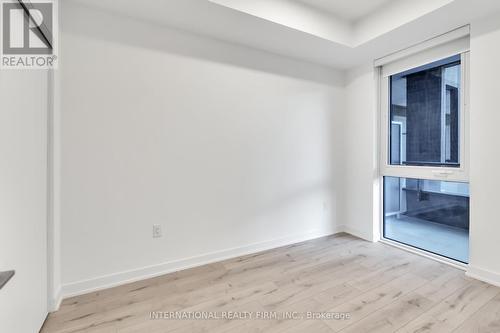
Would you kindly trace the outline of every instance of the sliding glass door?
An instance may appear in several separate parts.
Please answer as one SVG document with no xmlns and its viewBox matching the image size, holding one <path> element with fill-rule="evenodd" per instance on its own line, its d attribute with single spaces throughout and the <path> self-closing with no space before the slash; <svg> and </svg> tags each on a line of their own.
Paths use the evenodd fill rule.
<svg viewBox="0 0 500 333">
<path fill-rule="evenodd" d="M 468 51 L 426 62 L 417 66 L 405 67 L 406 61 L 383 68 L 381 72 L 381 144 L 382 148 L 381 161 L 381 171 L 383 178 L 383 219 L 382 232 L 383 238 L 464 263 L 468 263 L 469 217 L 468 153 L 467 127 L 468 123 L 467 100 L 467 75 Z"/>
</svg>

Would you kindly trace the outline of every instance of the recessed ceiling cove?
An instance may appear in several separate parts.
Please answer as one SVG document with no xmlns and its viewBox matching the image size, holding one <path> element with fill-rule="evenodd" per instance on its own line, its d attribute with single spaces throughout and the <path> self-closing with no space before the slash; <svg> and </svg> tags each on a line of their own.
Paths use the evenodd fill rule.
<svg viewBox="0 0 500 333">
<path fill-rule="evenodd" d="M 213 3 L 257 17 L 266 20 L 346 46 L 356 47 L 399 27 L 415 20 L 456 0 L 421 0 L 417 1 L 409 0 L 207 0 Z"/>
<path fill-rule="evenodd" d="M 297 0 L 297 1 L 314 8 L 327 12 L 332 15 L 347 21 L 355 22 L 386 5 L 390 5 L 391 2 L 395 2 L 395 0 Z"/>
</svg>

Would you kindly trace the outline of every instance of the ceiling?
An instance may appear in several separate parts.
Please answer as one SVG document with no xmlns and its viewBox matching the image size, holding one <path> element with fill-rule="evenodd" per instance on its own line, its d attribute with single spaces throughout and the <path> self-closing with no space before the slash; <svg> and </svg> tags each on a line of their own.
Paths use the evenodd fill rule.
<svg viewBox="0 0 500 333">
<path fill-rule="evenodd" d="M 355 22 L 373 12 L 377 9 L 396 0 L 295 0 L 312 7 L 329 13 L 330 14 L 346 21 Z"/>
<path fill-rule="evenodd" d="M 207 0 L 221 6 L 266 20 L 308 34 L 350 47 L 356 47 L 378 37 L 407 23 L 415 20 L 455 1 L 456 0 L 404 0 L 380 1 L 374 0 L 369 6 L 365 0 L 353 0 L 353 5 L 361 6 L 349 8 L 344 0 L 332 0 L 328 2 L 322 1 L 323 5 L 328 4 L 330 11 L 326 11 L 320 8 L 309 5 L 305 5 L 303 0 Z M 346 13 L 349 9 L 352 15 L 357 15 L 361 19 L 350 21 L 342 18 Z M 338 13 L 333 14 L 329 12 L 337 7 Z M 318 5 L 318 0 L 305 0 Z"/>
<path fill-rule="evenodd" d="M 294 0 L 127 0 L 64 0 L 63 7 L 70 4 L 80 6 L 91 7 L 165 26 L 298 59 L 339 69 L 347 69 L 363 64 L 457 28 L 495 12 L 500 12 L 500 1 L 494 0 Z"/>
</svg>

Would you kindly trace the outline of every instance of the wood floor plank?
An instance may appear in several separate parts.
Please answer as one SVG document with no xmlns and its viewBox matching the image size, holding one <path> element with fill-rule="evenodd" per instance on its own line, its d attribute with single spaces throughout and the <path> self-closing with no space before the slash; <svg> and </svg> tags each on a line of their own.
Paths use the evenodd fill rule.
<svg viewBox="0 0 500 333">
<path fill-rule="evenodd" d="M 484 306 L 480 308 L 477 312 L 473 314 L 461 325 L 453 332 L 456 333 L 493 333 L 500 332 L 500 295 L 498 295 L 494 298 Z"/>
<path fill-rule="evenodd" d="M 302 322 L 295 326 L 291 328 L 286 329 L 286 333 L 313 333 L 311 332 L 318 333 L 333 333 L 333 331 L 327 325 L 322 322 L 318 321 L 304 321 L 306 322 Z"/>
<path fill-rule="evenodd" d="M 405 274 L 401 276 L 367 292 L 364 293 L 357 297 L 331 309 L 331 312 L 349 313 L 351 318 L 349 321 L 328 321 L 327 324 L 335 331 L 339 331 L 348 326 L 356 322 L 360 321 L 367 316 L 393 302 L 423 285 L 428 281 L 411 274 Z"/>
<path fill-rule="evenodd" d="M 451 332 L 457 328 L 473 314 L 499 294 L 499 288 L 477 281 L 472 281 L 471 283 L 456 291 L 433 307 L 428 311 L 412 320 L 399 331 L 404 332 L 416 332 L 427 331 L 443 333 L 447 332 Z"/>
<path fill-rule="evenodd" d="M 343 332 L 458 332 L 500 332 L 500 289 L 465 277 L 463 271 L 383 244 L 367 242 L 346 234 L 339 234 L 223 261 L 66 299 L 58 312 L 50 314 L 42 330 L 43 333 L 156 333 L 211 332 L 215 333 L 238 332 L 316 332 L 320 333 Z M 152 313 L 215 313 L 219 315 L 231 313 L 251 313 L 253 318 L 183 319 L 152 318 Z M 326 318 L 322 314 L 348 314 L 348 318 Z"/>
<path fill-rule="evenodd" d="M 416 293 L 412 292 L 400 298 L 379 310 L 367 316 L 354 324 L 349 326 L 341 332 L 350 333 L 377 333 L 394 332 L 413 318 L 423 313 L 433 305 L 432 301 Z"/>
</svg>

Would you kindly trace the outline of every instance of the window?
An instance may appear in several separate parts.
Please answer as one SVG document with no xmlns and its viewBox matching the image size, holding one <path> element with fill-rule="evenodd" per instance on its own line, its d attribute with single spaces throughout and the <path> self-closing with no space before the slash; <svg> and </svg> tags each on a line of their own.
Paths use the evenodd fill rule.
<svg viewBox="0 0 500 333">
<path fill-rule="evenodd" d="M 381 149 L 380 168 L 383 179 L 383 208 L 382 231 L 383 238 L 461 262 L 468 263 L 469 207 L 468 163 L 468 140 L 467 83 L 468 53 L 466 40 L 462 39 L 449 44 L 382 65 L 380 83 L 381 105 L 381 125 L 380 135 Z M 449 50 L 456 50 L 454 56 Z"/>
<path fill-rule="evenodd" d="M 384 217 L 383 234 L 384 238 L 392 240 L 453 259 L 464 263 L 468 262 L 469 236 L 469 187 L 467 183 L 392 177 L 384 177 Z"/>
<path fill-rule="evenodd" d="M 461 76 L 461 60 L 459 55 L 390 76 L 390 165 L 441 166 L 459 167 L 459 116 Z"/>
</svg>

